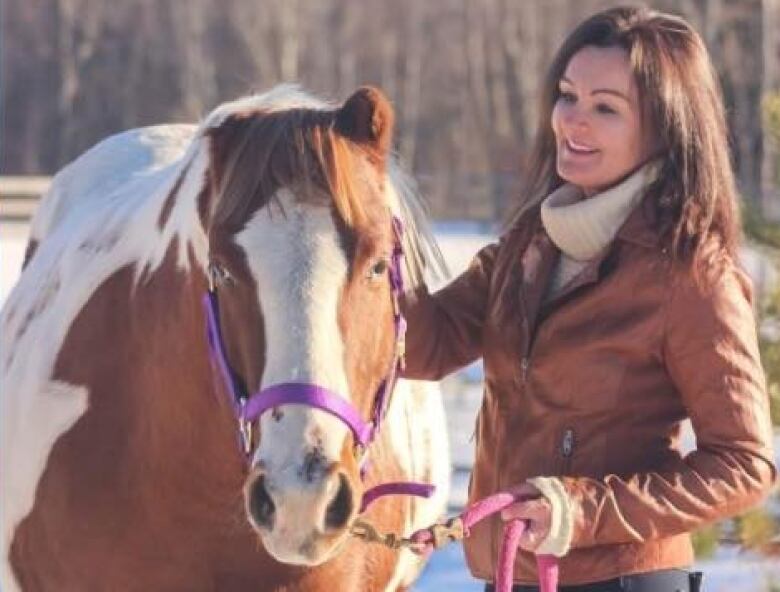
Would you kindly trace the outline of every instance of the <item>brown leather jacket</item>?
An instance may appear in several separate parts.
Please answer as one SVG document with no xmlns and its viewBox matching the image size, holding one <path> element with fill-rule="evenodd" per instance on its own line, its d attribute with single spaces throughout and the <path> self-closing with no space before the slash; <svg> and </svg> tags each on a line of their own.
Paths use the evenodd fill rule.
<svg viewBox="0 0 780 592">
<path fill-rule="evenodd" d="M 673 261 L 662 246 L 646 199 L 629 217 L 610 246 L 551 301 L 544 304 L 544 292 L 559 255 L 536 215 L 478 253 L 468 270 L 433 296 L 423 290 L 405 305 L 409 323 L 406 377 L 435 380 L 478 358 L 484 357 L 485 379 L 484 398 L 476 425 L 476 458 L 470 485 L 471 502 L 535 476 L 560 476 L 576 510 L 571 550 L 560 561 L 561 584 L 578 584 L 627 574 L 691 565 L 693 558 L 689 532 L 704 524 L 739 512 L 761 501 L 775 480 L 768 401 L 758 349 L 749 278 L 725 255 L 714 257 L 718 264 L 697 283 L 689 266 Z M 502 535 L 499 518 L 476 526 L 464 544 L 469 567 L 476 577 L 491 581 Z M 520 551 L 513 575 L 517 583 L 536 583 L 533 555 Z M 698 448 L 683 458 L 678 450 L 681 421 L 690 416 Z"/>
</svg>

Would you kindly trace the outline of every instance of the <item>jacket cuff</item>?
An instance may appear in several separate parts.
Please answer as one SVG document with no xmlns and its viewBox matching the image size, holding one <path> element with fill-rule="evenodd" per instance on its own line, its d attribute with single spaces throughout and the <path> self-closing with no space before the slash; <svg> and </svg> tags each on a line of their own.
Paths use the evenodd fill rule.
<svg viewBox="0 0 780 592">
<path fill-rule="evenodd" d="M 570 548 L 574 529 L 574 503 L 567 493 L 561 480 L 554 477 L 536 477 L 527 480 L 536 487 L 548 501 L 551 506 L 551 513 L 550 530 L 547 536 L 535 551 L 536 555 L 552 555 L 559 557 L 566 555 Z"/>
</svg>

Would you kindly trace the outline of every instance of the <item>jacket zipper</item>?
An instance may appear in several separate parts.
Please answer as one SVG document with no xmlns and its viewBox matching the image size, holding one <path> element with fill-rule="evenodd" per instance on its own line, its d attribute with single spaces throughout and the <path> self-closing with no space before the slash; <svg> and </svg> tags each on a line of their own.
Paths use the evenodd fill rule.
<svg viewBox="0 0 780 592">
<path fill-rule="evenodd" d="M 529 373 L 532 361 L 534 346 L 541 328 L 541 323 L 539 319 L 536 319 L 536 324 L 532 332 L 529 324 L 528 315 L 524 311 L 525 319 L 526 317 L 527 329 L 526 344 L 523 355 L 520 361 L 521 379 L 523 386 L 527 383 Z"/>
</svg>

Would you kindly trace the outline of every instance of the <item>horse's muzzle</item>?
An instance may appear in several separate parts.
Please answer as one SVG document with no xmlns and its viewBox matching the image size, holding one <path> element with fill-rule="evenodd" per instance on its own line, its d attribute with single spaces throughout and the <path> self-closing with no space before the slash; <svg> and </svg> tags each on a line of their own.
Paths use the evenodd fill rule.
<svg viewBox="0 0 780 592">
<path fill-rule="evenodd" d="M 247 480 L 244 488 L 245 508 L 249 521 L 258 533 L 267 551 L 279 561 L 296 564 L 315 564 L 325 560 L 335 546 L 348 534 L 350 525 L 358 510 L 360 492 L 356 490 L 345 471 L 338 469 L 324 472 L 321 479 L 288 481 L 286 486 L 282 486 L 264 471 L 254 471 Z"/>
</svg>

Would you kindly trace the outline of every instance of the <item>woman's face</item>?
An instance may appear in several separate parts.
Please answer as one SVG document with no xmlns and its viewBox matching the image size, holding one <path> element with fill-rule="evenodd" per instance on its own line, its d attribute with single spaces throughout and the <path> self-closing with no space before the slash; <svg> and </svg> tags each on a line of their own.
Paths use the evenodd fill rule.
<svg viewBox="0 0 780 592">
<path fill-rule="evenodd" d="M 653 137 L 643 138 L 641 110 L 638 95 L 627 52 L 619 47 L 602 48 L 589 46 L 582 49 L 571 58 L 559 83 L 559 97 L 553 109 L 551 121 L 557 148 L 556 162 L 558 175 L 566 181 L 581 187 L 588 197 L 618 182 L 649 159 L 658 140 Z"/>
</svg>

